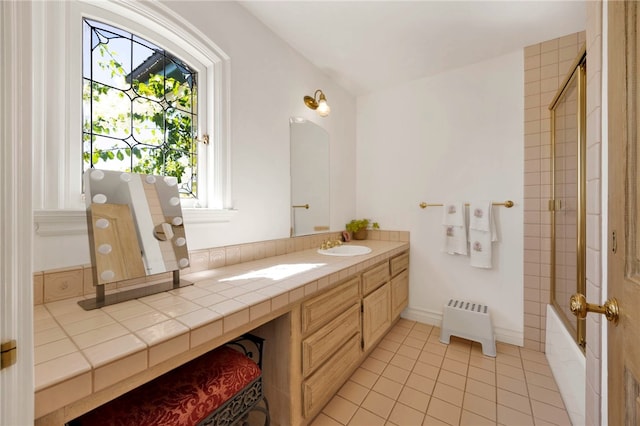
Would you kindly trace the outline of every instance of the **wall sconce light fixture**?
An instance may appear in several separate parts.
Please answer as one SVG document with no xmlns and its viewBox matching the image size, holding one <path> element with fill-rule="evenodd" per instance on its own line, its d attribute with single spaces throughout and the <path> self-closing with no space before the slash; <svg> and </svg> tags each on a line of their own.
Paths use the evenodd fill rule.
<svg viewBox="0 0 640 426">
<path fill-rule="evenodd" d="M 321 117 L 325 117 L 329 115 L 330 111 L 330 107 L 327 103 L 326 98 L 323 92 L 319 89 L 315 91 L 315 92 L 313 97 L 307 96 L 304 97 L 304 101 L 305 105 L 311 109 L 315 110 Z"/>
</svg>

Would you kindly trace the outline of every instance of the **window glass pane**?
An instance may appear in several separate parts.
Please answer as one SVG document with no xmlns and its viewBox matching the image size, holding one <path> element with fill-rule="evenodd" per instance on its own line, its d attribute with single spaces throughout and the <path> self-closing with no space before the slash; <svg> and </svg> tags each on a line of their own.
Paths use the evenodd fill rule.
<svg viewBox="0 0 640 426">
<path fill-rule="evenodd" d="M 84 18 L 83 89 L 83 170 L 94 167 L 103 169 L 127 171 L 138 173 L 173 176 L 177 178 L 183 196 L 197 198 L 197 144 L 196 140 L 197 124 L 197 73 L 181 60 L 150 42 L 123 30 Z"/>
</svg>

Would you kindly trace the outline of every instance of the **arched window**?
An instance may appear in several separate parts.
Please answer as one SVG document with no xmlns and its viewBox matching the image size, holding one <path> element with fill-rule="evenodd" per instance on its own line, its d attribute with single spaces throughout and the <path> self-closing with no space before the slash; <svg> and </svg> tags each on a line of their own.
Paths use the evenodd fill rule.
<svg viewBox="0 0 640 426">
<path fill-rule="evenodd" d="M 94 168 L 176 177 L 181 197 L 198 199 L 198 179 L 199 175 L 198 152 L 198 72 L 184 60 L 143 38 L 113 26 L 85 18 L 83 24 L 83 169 Z M 204 134 L 199 140 L 208 141 L 208 135 Z"/>
<path fill-rule="evenodd" d="M 71 0 L 67 2 L 37 2 L 33 4 L 34 40 L 33 64 L 34 76 L 33 118 L 41 125 L 34 128 L 34 165 L 33 184 L 36 231 L 39 235 L 65 235 L 79 233 L 85 226 L 82 175 L 86 168 L 129 168 L 134 172 L 173 175 L 181 181 L 186 223 L 226 222 L 232 217 L 229 175 L 229 58 L 210 40 L 167 6 L 159 2 L 124 2 Z"/>
</svg>

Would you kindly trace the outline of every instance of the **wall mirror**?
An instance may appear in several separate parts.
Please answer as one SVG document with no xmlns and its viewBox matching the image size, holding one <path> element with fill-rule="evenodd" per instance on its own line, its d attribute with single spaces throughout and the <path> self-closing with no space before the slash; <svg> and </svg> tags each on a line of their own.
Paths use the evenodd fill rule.
<svg viewBox="0 0 640 426">
<path fill-rule="evenodd" d="M 80 305 L 87 310 L 191 284 L 179 278 L 179 270 L 189 266 L 189 257 L 176 178 L 150 175 L 143 175 L 117 171 L 90 169 L 85 172 L 84 181 L 90 249 L 96 288 L 96 300 L 81 301 Z M 171 271 L 174 277 L 168 282 L 150 285 L 105 296 L 104 285 L 112 283 L 160 274 Z"/>
<path fill-rule="evenodd" d="M 323 128 L 302 118 L 290 118 L 291 203 L 291 236 L 309 235 L 330 230 L 330 180 L 329 149 L 329 135 Z"/>
</svg>

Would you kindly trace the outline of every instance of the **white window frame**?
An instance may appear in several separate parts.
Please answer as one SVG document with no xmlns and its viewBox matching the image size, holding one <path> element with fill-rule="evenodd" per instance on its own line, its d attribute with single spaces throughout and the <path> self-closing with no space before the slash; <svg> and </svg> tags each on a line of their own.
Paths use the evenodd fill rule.
<svg viewBox="0 0 640 426">
<path fill-rule="evenodd" d="M 235 211 L 231 208 L 230 179 L 229 57 L 203 34 L 170 9 L 158 2 L 124 2 L 75 0 L 70 2 L 37 2 L 33 4 L 33 45 L 34 92 L 33 107 L 34 127 L 34 217 L 37 233 L 41 235 L 67 235 L 87 232 L 85 220 L 79 212 L 85 210 L 82 188 L 82 18 L 86 17 L 124 29 L 147 39 L 188 62 L 199 74 L 199 105 L 206 107 L 206 113 L 198 115 L 198 135 L 209 134 L 210 145 L 200 144 L 198 155 L 199 183 L 203 188 L 197 203 L 183 204 L 185 224 L 223 222 L 231 220 Z"/>
</svg>

